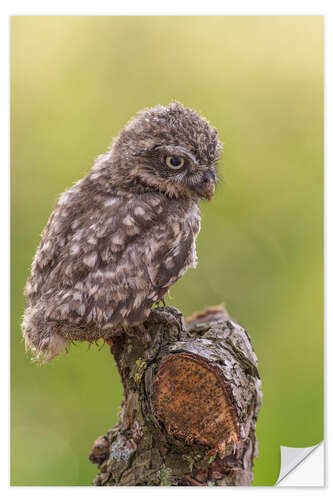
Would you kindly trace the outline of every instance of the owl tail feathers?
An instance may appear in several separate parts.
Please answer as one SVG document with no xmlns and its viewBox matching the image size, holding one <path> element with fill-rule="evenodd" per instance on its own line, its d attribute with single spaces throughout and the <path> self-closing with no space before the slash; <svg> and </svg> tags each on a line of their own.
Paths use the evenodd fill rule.
<svg viewBox="0 0 333 500">
<path fill-rule="evenodd" d="M 25 349 L 32 360 L 42 365 L 50 362 L 58 355 L 66 351 L 69 341 L 56 332 L 53 326 L 42 321 L 37 311 L 31 308 L 27 308 L 24 314 L 24 317 L 22 325 L 23 336 L 25 341 Z"/>
</svg>

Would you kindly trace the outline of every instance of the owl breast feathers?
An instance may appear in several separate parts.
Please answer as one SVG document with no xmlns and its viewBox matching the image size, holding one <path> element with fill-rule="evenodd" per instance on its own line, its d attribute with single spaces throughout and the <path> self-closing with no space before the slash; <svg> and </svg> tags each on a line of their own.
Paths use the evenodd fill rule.
<svg viewBox="0 0 333 500">
<path fill-rule="evenodd" d="M 195 240 L 200 228 L 199 199 L 212 197 L 216 180 L 215 163 L 222 148 L 215 131 L 205 119 L 178 103 L 172 103 L 166 107 L 158 106 L 141 113 L 124 128 L 107 153 L 99 157 L 89 174 L 71 189 L 61 195 L 44 231 L 32 265 L 31 273 L 25 288 L 26 302 L 23 325 L 23 332 L 27 346 L 35 356 L 48 361 L 64 349 L 71 340 L 94 340 L 102 337 L 106 338 L 122 329 L 143 323 L 150 315 L 152 307 L 184 273 L 188 267 L 196 264 Z"/>
</svg>

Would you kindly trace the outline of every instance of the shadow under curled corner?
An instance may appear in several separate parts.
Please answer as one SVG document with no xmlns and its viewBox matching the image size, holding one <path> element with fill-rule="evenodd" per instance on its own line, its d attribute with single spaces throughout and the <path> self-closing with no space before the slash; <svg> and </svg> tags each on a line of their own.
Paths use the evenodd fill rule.
<svg viewBox="0 0 333 500">
<path fill-rule="evenodd" d="M 280 473 L 275 486 L 288 487 L 324 487 L 324 443 L 323 441 L 311 447 L 299 448 L 280 446 L 281 454 L 281 458 Z"/>
</svg>

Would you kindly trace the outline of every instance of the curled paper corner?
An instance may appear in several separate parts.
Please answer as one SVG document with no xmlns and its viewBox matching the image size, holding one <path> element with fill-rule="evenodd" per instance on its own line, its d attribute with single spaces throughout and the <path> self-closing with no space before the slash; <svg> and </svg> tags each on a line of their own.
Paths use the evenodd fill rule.
<svg viewBox="0 0 333 500">
<path fill-rule="evenodd" d="M 323 441 L 311 447 L 299 448 L 280 446 L 281 456 L 280 474 L 275 486 L 324 486 L 324 445 Z"/>
</svg>

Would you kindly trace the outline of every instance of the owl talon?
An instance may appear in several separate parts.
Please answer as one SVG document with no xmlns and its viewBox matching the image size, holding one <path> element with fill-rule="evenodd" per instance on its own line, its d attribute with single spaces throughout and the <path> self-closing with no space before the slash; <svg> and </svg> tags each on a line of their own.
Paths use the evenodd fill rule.
<svg viewBox="0 0 333 500">
<path fill-rule="evenodd" d="M 148 318 L 148 320 L 154 323 L 163 323 L 169 325 L 167 326 L 176 327 L 178 334 L 181 334 L 185 330 L 185 326 L 183 318 L 181 314 L 178 317 L 173 314 L 167 310 L 158 308 L 152 310 Z"/>
</svg>

